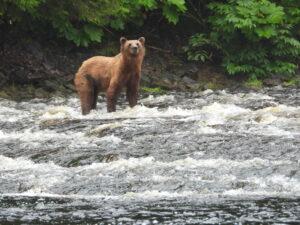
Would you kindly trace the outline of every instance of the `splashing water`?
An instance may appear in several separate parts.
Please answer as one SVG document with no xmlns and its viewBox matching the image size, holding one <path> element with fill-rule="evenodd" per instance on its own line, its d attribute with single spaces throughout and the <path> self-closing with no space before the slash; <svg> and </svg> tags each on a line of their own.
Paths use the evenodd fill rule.
<svg viewBox="0 0 300 225">
<path fill-rule="evenodd" d="M 300 189 L 300 92 L 296 89 L 272 89 L 249 93 L 206 90 L 200 93 L 176 93 L 171 92 L 167 95 L 145 97 L 140 100 L 140 105 L 129 109 L 124 100 L 120 100 L 120 106 L 115 113 L 106 113 L 104 98 L 100 98 L 98 108 L 85 117 L 81 115 L 77 97 L 55 98 L 49 100 L 35 99 L 25 102 L 16 102 L 0 99 L 0 223 L 11 224 L 93 224 L 97 223 L 148 224 L 211 224 L 226 223 L 230 224 L 267 223 L 300 223 Z"/>
</svg>

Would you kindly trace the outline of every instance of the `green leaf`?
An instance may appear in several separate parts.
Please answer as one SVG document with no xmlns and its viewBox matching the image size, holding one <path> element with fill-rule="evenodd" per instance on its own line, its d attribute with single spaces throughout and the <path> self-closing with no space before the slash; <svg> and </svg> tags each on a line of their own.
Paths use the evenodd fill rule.
<svg viewBox="0 0 300 225">
<path fill-rule="evenodd" d="M 183 0 L 167 0 L 167 2 L 169 5 L 173 5 L 176 6 L 177 9 L 181 12 L 187 11 L 186 10 L 185 1 Z"/>
<path fill-rule="evenodd" d="M 258 36 L 262 38 L 266 38 L 268 39 L 272 37 L 272 36 L 276 36 L 277 34 L 275 28 L 270 26 L 266 26 L 268 27 L 264 27 L 256 28 L 255 31 L 258 35 Z"/>
<path fill-rule="evenodd" d="M 121 19 L 121 18 L 118 18 L 111 20 L 110 25 L 111 27 L 117 30 L 123 30 L 125 27 L 124 20 Z"/>
<path fill-rule="evenodd" d="M 38 7 L 43 1 L 44 0 L 18 0 L 14 3 L 18 4 L 18 5 L 21 9 L 25 11 L 26 10 L 31 10 Z"/>
<path fill-rule="evenodd" d="M 138 4 L 139 4 L 145 7 L 146 9 L 151 10 L 155 9 L 157 8 L 157 4 L 156 0 L 138 0 Z"/>
<path fill-rule="evenodd" d="M 163 14 L 165 17 L 170 23 L 177 24 L 178 20 L 179 20 L 179 16 L 177 11 L 173 8 L 172 7 L 168 7 L 166 4 L 164 7 L 163 5 Z"/>
<path fill-rule="evenodd" d="M 100 42 L 103 35 L 103 31 L 98 27 L 90 24 L 86 24 L 88 25 L 85 25 L 83 29 L 88 36 L 89 40 L 91 41 Z"/>
</svg>

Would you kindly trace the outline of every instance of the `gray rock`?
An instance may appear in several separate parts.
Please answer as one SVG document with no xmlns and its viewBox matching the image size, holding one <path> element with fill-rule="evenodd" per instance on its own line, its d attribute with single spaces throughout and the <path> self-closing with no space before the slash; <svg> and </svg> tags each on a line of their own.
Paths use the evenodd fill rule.
<svg viewBox="0 0 300 225">
<path fill-rule="evenodd" d="M 20 68 L 16 68 L 16 70 L 11 72 L 10 76 L 11 80 L 12 81 L 16 83 L 23 84 L 27 84 L 29 82 L 28 75 L 25 71 L 23 67 L 18 67 Z"/>
<path fill-rule="evenodd" d="M 150 83 L 151 81 L 149 77 L 147 76 L 149 75 L 142 75 L 141 80 L 143 83 Z"/>
<path fill-rule="evenodd" d="M 73 91 L 71 92 L 76 92 L 76 89 L 74 85 L 70 83 L 66 83 L 68 84 L 64 84 L 64 87 L 67 89 Z"/>
<path fill-rule="evenodd" d="M 0 87 L 4 86 L 8 80 L 7 76 L 5 76 L 5 74 L 1 72 L 0 73 Z"/>
<path fill-rule="evenodd" d="M 51 80 L 48 80 L 44 81 L 44 86 L 45 90 L 49 91 L 53 91 L 58 89 L 59 84 L 55 81 Z"/>
<path fill-rule="evenodd" d="M 274 90 L 283 90 L 284 88 L 280 85 L 278 85 L 274 87 Z"/>
<path fill-rule="evenodd" d="M 35 90 L 34 94 L 36 98 L 44 98 L 49 95 L 48 94 L 45 90 L 42 89 L 42 88 L 39 88 L 35 89 Z"/>
<path fill-rule="evenodd" d="M 278 78 L 270 78 L 263 80 L 264 85 L 269 86 L 276 86 L 281 84 L 281 80 Z"/>
<path fill-rule="evenodd" d="M 168 89 L 172 89 L 174 86 L 171 80 L 167 79 L 168 78 L 164 78 L 162 79 L 158 79 L 154 81 L 154 84 L 160 87 L 162 87 Z"/>
<path fill-rule="evenodd" d="M 182 79 L 183 82 L 190 85 L 190 84 L 194 84 L 197 82 L 191 78 L 187 76 L 184 76 Z"/>
<path fill-rule="evenodd" d="M 29 52 L 33 55 L 36 56 L 34 57 L 40 61 L 44 58 L 44 56 L 41 46 L 38 42 L 33 41 L 26 46 L 28 51 Z"/>
</svg>

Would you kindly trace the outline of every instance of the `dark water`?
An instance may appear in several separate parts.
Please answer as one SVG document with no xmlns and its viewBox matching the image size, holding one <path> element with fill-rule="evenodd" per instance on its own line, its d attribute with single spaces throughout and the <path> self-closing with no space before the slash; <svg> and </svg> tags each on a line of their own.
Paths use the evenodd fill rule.
<svg viewBox="0 0 300 225">
<path fill-rule="evenodd" d="M 132 109 L 128 109 L 123 98 L 116 113 L 106 114 L 104 100 L 100 98 L 98 109 L 87 116 L 81 116 L 77 97 L 51 99 L 47 100 L 35 99 L 28 102 L 16 102 L 0 99 L 0 224 L 163 224 L 300 224 L 300 91 L 296 89 L 273 88 L 257 92 L 206 91 L 201 93 L 170 93 L 159 96 L 146 96 L 141 99 L 140 105 Z"/>
</svg>

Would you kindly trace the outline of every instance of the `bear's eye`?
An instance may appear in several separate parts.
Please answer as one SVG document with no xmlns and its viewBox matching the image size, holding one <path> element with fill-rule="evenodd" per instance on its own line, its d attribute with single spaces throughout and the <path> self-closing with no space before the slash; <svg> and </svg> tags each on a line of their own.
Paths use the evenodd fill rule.
<svg viewBox="0 0 300 225">
<path fill-rule="evenodd" d="M 131 47 L 131 45 L 133 44 L 129 43 L 129 47 Z"/>
<path fill-rule="evenodd" d="M 139 47 L 139 43 L 137 43 L 137 47 Z"/>
</svg>

